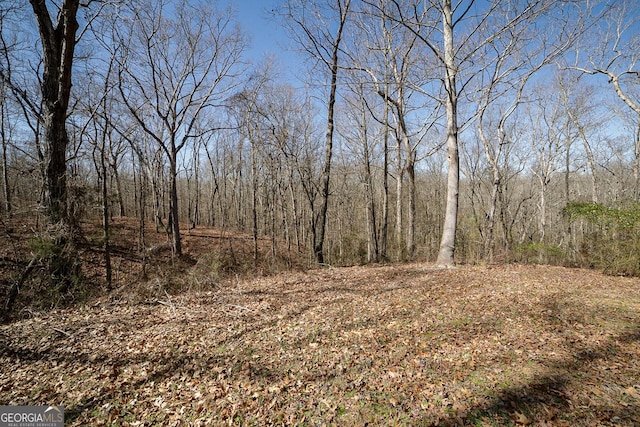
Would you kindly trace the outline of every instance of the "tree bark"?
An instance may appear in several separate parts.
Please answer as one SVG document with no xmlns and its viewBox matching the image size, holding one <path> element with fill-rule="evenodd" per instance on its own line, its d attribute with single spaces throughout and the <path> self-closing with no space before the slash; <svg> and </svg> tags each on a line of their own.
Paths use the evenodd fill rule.
<svg viewBox="0 0 640 427">
<path fill-rule="evenodd" d="M 0 136 L 2 147 L 2 171 L 3 202 L 6 217 L 11 219 L 12 213 L 12 207 L 11 190 L 9 181 L 8 164 L 8 149 L 9 138 L 7 135 L 7 125 L 5 121 L 6 116 L 5 112 L 6 103 L 3 101 L 0 102 Z M 0 92 L 0 96 L 4 96 L 4 94 Z"/>
<path fill-rule="evenodd" d="M 380 256 L 383 261 L 388 260 L 388 253 L 387 249 L 388 245 L 389 206 L 389 127 L 388 118 L 389 108 L 388 103 L 385 102 L 384 125 L 385 126 L 384 133 L 383 185 L 383 195 L 382 218 L 380 242 Z M 385 80 L 385 98 L 388 97 L 388 85 Z"/>
<path fill-rule="evenodd" d="M 115 163 L 111 163 L 110 167 L 112 170 L 112 175 L 115 182 L 119 208 L 118 213 L 119 211 L 119 216 L 124 217 L 126 216 L 126 210 L 124 202 L 124 197 L 122 189 L 122 185 L 120 177 L 120 173 L 118 171 L 117 162 L 113 162 Z"/>
<path fill-rule="evenodd" d="M 67 291 L 79 274 L 73 242 L 76 221 L 69 217 L 67 194 L 66 155 L 69 140 L 66 128 L 66 119 L 72 83 L 72 70 L 78 23 L 76 17 L 79 6 L 79 0 L 64 0 L 58 11 L 58 19 L 54 27 L 45 0 L 30 0 L 37 23 L 43 50 L 43 75 L 41 89 L 42 93 L 45 152 L 45 202 L 53 248 L 48 258 L 48 266 L 51 286 L 60 286 L 61 293 Z"/>
<path fill-rule="evenodd" d="M 414 158 L 415 154 L 410 148 L 407 137 L 406 141 L 405 141 L 407 153 L 407 160 L 406 169 L 409 180 L 409 201 L 408 222 L 406 238 L 406 242 L 407 258 L 412 259 L 415 255 L 416 247 L 415 240 L 416 218 L 416 195 L 415 162 Z"/>
<path fill-rule="evenodd" d="M 105 271 L 107 287 L 108 291 L 112 289 L 112 271 L 111 256 L 110 233 L 109 220 L 110 215 L 109 211 L 108 184 L 107 178 L 108 176 L 108 170 L 105 151 L 106 142 L 106 138 L 103 134 L 102 141 L 102 145 L 100 148 L 100 165 L 101 185 L 102 207 L 103 237 L 104 241 L 103 246 L 104 251 Z"/>
<path fill-rule="evenodd" d="M 397 258 L 400 260 L 404 260 L 405 256 L 403 241 L 403 216 L 402 201 L 404 193 L 404 166 L 402 160 L 402 148 L 398 140 L 397 150 L 396 167 L 397 167 L 396 190 L 396 223 L 395 230 L 397 250 L 398 252 Z"/>
<path fill-rule="evenodd" d="M 49 15 L 45 0 L 30 0 L 37 22 L 43 49 L 43 76 L 42 87 L 44 127 L 44 135 L 46 147 L 46 165 L 45 169 L 46 181 L 45 196 L 50 223 L 68 226 L 70 222 L 67 213 L 66 160 L 66 152 L 69 140 L 66 128 L 66 117 L 72 83 L 72 68 L 75 45 L 75 35 L 78 28 L 76 16 L 79 5 L 79 0 L 65 0 L 62 5 L 59 17 L 55 27 Z"/>
<path fill-rule="evenodd" d="M 171 145 L 170 168 L 170 214 L 171 218 L 169 226 L 171 230 L 172 246 L 174 253 L 178 256 L 182 256 L 182 250 L 181 237 L 179 223 L 179 214 L 177 180 L 177 150 L 175 146 L 175 142 L 172 141 Z"/>
<path fill-rule="evenodd" d="M 330 68 L 331 66 L 330 89 L 327 116 L 327 127 L 325 137 L 325 148 L 324 167 L 322 175 L 321 194 L 321 202 L 316 225 L 318 228 L 317 233 L 314 233 L 314 253 L 318 264 L 324 264 L 324 254 L 323 254 L 327 220 L 327 215 L 330 187 L 331 166 L 333 153 L 334 119 L 334 114 L 336 99 L 338 71 L 339 71 L 339 53 L 342 36 L 350 3 L 350 0 L 347 1 L 343 8 L 340 8 L 340 20 L 332 50 Z"/>
<path fill-rule="evenodd" d="M 375 206 L 375 198 L 372 173 L 371 168 L 371 164 L 366 117 L 364 107 L 362 111 L 363 135 L 363 151 L 365 175 L 364 179 L 366 198 L 366 217 L 367 225 L 366 229 L 367 237 L 367 262 L 373 261 L 378 262 L 380 254 L 376 211 Z"/>
<path fill-rule="evenodd" d="M 446 76 L 445 80 L 447 128 L 447 157 L 448 161 L 447 194 L 443 232 L 437 260 L 437 266 L 450 267 L 454 265 L 454 254 L 457 223 L 459 192 L 459 163 L 458 140 L 457 108 L 456 68 L 454 55 L 453 34 L 453 18 L 450 0 L 445 0 L 443 7 L 444 62 L 446 70 Z"/>
</svg>

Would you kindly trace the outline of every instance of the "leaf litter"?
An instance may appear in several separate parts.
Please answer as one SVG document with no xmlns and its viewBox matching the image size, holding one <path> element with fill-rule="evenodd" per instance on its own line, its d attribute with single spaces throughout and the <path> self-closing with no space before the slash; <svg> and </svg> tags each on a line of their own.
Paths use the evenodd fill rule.
<svg viewBox="0 0 640 427">
<path fill-rule="evenodd" d="M 584 270 L 536 266 L 465 267 L 440 271 L 421 264 L 320 269 L 238 281 L 203 292 L 186 292 L 145 303 L 113 303 L 106 299 L 83 307 L 35 313 L 32 317 L 0 326 L 0 404 L 9 405 L 64 404 L 67 425 L 191 426 L 220 425 L 328 425 L 345 426 L 386 425 L 450 425 L 625 426 L 640 425 L 640 369 L 638 362 L 640 339 L 640 279 L 607 276 Z"/>
</svg>

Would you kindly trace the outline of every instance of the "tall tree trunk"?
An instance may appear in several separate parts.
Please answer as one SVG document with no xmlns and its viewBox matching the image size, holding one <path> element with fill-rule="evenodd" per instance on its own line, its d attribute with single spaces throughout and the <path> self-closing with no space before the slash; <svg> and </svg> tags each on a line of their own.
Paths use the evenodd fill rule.
<svg viewBox="0 0 640 427">
<path fill-rule="evenodd" d="M 146 224 L 146 208 L 148 188 L 148 176 L 146 172 L 147 167 L 143 165 L 142 159 L 139 159 L 139 182 L 140 180 L 139 189 L 139 205 L 138 209 L 139 213 L 139 223 L 138 246 L 138 250 L 140 254 L 142 266 L 142 279 L 144 280 L 148 279 L 147 270 L 146 232 L 145 230 Z"/>
<path fill-rule="evenodd" d="M 11 218 L 12 214 L 12 210 L 11 189 L 9 181 L 8 164 L 8 145 L 7 126 L 5 122 L 5 111 L 6 103 L 1 101 L 0 109 L 0 137 L 2 145 L 2 185 L 4 198 L 3 202 L 5 214 L 7 218 Z M 1 93 L 0 96 L 4 96 Z"/>
<path fill-rule="evenodd" d="M 451 5 L 451 0 L 444 0 L 443 12 L 444 58 L 446 70 L 445 86 L 446 96 L 447 136 L 447 155 L 448 161 L 447 194 L 443 232 L 437 262 L 439 266 L 449 267 L 454 265 L 454 255 L 457 224 L 459 193 L 459 163 L 458 140 L 457 109 L 456 64 L 455 64 L 453 38 L 453 19 Z"/>
<path fill-rule="evenodd" d="M 321 197 L 320 209 L 318 215 L 317 224 L 318 228 L 317 233 L 314 233 L 314 251 L 317 263 L 324 264 L 324 256 L 323 252 L 327 219 L 328 201 L 329 197 L 330 185 L 331 165 L 333 150 L 334 116 L 334 111 L 337 83 L 337 58 L 332 71 L 330 96 L 329 100 L 327 129 L 325 141 L 325 151 L 324 168 L 322 176 Z"/>
<path fill-rule="evenodd" d="M 278 186 L 278 194 L 280 202 L 279 205 L 282 222 L 282 227 L 287 249 L 288 259 L 291 260 L 291 251 L 292 243 L 290 227 L 289 215 L 286 208 L 286 201 L 287 197 L 286 193 L 286 189 L 283 182 L 282 184 Z"/>
<path fill-rule="evenodd" d="M 44 137 L 46 145 L 45 188 L 46 207 L 49 218 L 51 224 L 60 224 L 69 225 L 71 222 L 68 216 L 67 206 L 66 151 L 69 141 L 65 125 L 66 111 L 55 105 L 48 105 L 44 121 Z"/>
<path fill-rule="evenodd" d="M 292 206 L 293 222 L 297 252 L 300 253 L 302 250 L 302 243 L 300 235 L 305 233 L 301 230 L 303 221 L 299 212 L 298 203 L 293 184 L 294 182 L 293 172 L 289 171 L 289 179 L 288 188 Z"/>
<path fill-rule="evenodd" d="M 494 255 L 494 241 L 497 210 L 499 195 L 501 188 L 501 181 L 499 172 L 497 169 L 493 169 L 493 177 L 490 206 L 487 221 L 487 228 L 484 246 L 484 252 L 488 263 L 493 263 Z"/>
<path fill-rule="evenodd" d="M 217 195 L 219 188 L 215 165 L 212 157 L 206 145 L 204 146 L 211 173 L 210 187 L 209 196 L 209 206 L 208 225 L 215 227 L 216 223 L 215 206 L 216 193 Z"/>
<path fill-rule="evenodd" d="M 404 254 L 405 254 L 403 242 L 403 212 L 402 205 L 404 189 L 404 167 L 402 159 L 402 152 L 400 144 L 398 140 L 396 164 L 397 168 L 396 189 L 396 228 L 395 232 L 396 238 L 396 243 L 398 252 L 397 257 L 400 260 L 404 260 Z"/>
<path fill-rule="evenodd" d="M 169 226 L 171 231 L 172 243 L 173 252 L 178 256 L 182 255 L 181 237 L 179 223 L 178 189 L 177 188 L 177 151 L 175 148 L 175 143 L 172 142 L 170 160 L 170 222 Z"/>
<path fill-rule="evenodd" d="M 126 209 L 124 201 L 124 197 L 122 188 L 122 184 L 118 170 L 118 167 L 116 163 L 112 163 L 110 166 L 112 171 L 111 175 L 112 175 L 116 185 L 116 189 L 118 201 L 119 211 L 119 216 L 124 217 L 126 216 Z"/>
<path fill-rule="evenodd" d="M 571 150 L 571 139 L 567 137 L 567 141 L 565 155 L 565 164 L 564 185 L 565 207 L 569 204 L 571 200 L 570 191 L 570 172 Z M 570 221 L 569 226 L 570 228 Z"/>
<path fill-rule="evenodd" d="M 252 207 L 252 229 L 253 251 L 254 266 L 257 267 L 259 251 L 258 250 L 258 181 L 257 158 L 255 143 L 252 137 L 249 136 L 250 140 L 251 154 L 251 177 L 252 197 L 251 201 Z"/>
<path fill-rule="evenodd" d="M 379 262 L 379 244 L 377 224 L 376 218 L 375 199 L 371 169 L 371 163 L 369 150 L 368 135 L 366 130 L 366 126 L 364 126 L 364 137 L 363 146 L 364 150 L 365 184 L 365 191 L 367 199 L 367 241 L 369 242 L 367 252 L 368 262 L 374 261 Z"/>
<path fill-rule="evenodd" d="M 540 202 L 539 206 L 540 210 L 539 231 L 540 234 L 539 239 L 539 243 L 543 243 L 545 242 L 547 223 L 547 204 L 546 195 L 548 180 L 545 173 L 539 177 L 540 185 Z"/>
<path fill-rule="evenodd" d="M 385 102 L 384 136 L 383 183 L 383 195 L 382 218 L 380 242 L 380 256 L 382 260 L 386 261 L 388 258 L 387 246 L 388 248 L 388 234 L 389 212 L 389 133 L 388 114 L 389 110 L 388 103 Z M 385 81 L 385 100 L 388 96 L 388 85 Z"/>
<path fill-rule="evenodd" d="M 30 0 L 37 23 L 43 51 L 43 75 L 41 88 L 42 92 L 44 137 L 45 141 L 45 202 L 53 243 L 53 250 L 49 258 L 50 281 L 53 286 L 60 285 L 63 292 L 67 290 L 79 273 L 73 245 L 73 235 L 78 231 L 73 229 L 75 222 L 68 215 L 66 163 L 66 154 L 69 140 L 66 128 L 66 119 L 72 83 L 72 69 L 78 24 L 76 17 L 80 0 L 64 0 L 59 8 L 57 22 L 53 24 L 45 0 Z"/>
<path fill-rule="evenodd" d="M 195 228 L 200 222 L 200 163 L 199 147 L 194 148 L 194 180 L 195 190 L 193 210 L 192 214 L 193 216 L 191 219 L 192 222 L 191 227 Z"/>
<path fill-rule="evenodd" d="M 153 199 L 154 217 L 154 221 L 156 233 L 159 233 L 161 228 L 165 227 L 162 218 L 164 216 L 161 191 L 160 186 L 160 176 L 162 172 L 158 171 L 151 170 L 150 167 L 144 167 L 149 175 L 148 179 L 150 183 Z M 157 166 L 159 168 L 161 167 Z"/>
<path fill-rule="evenodd" d="M 565 160 L 564 189 L 564 202 L 565 206 L 568 206 L 571 200 L 570 187 L 571 189 L 570 172 L 571 148 L 571 138 L 567 138 L 566 141 Z M 574 253 L 572 239 L 572 221 L 566 221 L 565 236 L 566 246 L 568 249 L 569 258 L 571 261 L 574 257 Z"/>
<path fill-rule="evenodd" d="M 46 167 L 45 165 L 45 194 L 50 224 L 70 224 L 67 211 L 66 162 L 66 153 L 69 140 L 66 128 L 66 116 L 69 102 L 72 79 L 72 68 L 75 45 L 75 34 L 78 28 L 76 16 L 79 5 L 79 0 L 64 0 L 55 28 L 49 14 L 45 0 L 30 0 L 38 25 L 42 44 L 44 65 L 42 87 Z"/>
<path fill-rule="evenodd" d="M 410 150 L 407 154 L 407 166 L 406 164 L 407 175 L 409 179 L 409 200 L 408 223 L 406 238 L 406 242 L 407 258 L 412 259 L 415 255 L 416 246 L 415 241 L 416 217 L 416 187 L 415 170 L 414 153 Z"/>
<path fill-rule="evenodd" d="M 331 165 L 333 153 L 334 119 L 334 115 L 337 87 L 337 82 L 339 66 L 339 51 L 347 13 L 349 6 L 349 2 L 346 3 L 345 10 L 341 13 L 339 26 L 337 30 L 335 42 L 333 43 L 331 59 L 331 65 L 330 90 L 327 115 L 327 126 L 325 138 L 325 146 L 324 169 L 322 175 L 321 194 L 320 209 L 318 215 L 317 225 L 318 229 L 314 236 L 314 251 L 317 263 L 324 264 L 324 256 L 323 252 L 325 237 L 325 233 L 327 222 L 327 215 L 330 187 Z"/>
<path fill-rule="evenodd" d="M 112 285 L 112 273 L 111 256 L 110 233 L 110 228 L 108 188 L 108 182 L 107 178 L 108 172 L 108 167 L 105 157 L 106 135 L 103 135 L 102 140 L 102 145 L 100 151 L 101 190 L 102 202 L 102 215 L 104 247 L 104 255 L 107 289 L 111 291 Z"/>
</svg>

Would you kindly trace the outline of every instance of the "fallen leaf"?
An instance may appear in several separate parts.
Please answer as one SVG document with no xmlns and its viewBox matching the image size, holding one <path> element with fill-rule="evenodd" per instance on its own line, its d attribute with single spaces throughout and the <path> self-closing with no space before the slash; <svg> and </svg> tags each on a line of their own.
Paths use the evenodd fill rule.
<svg viewBox="0 0 640 427">
<path fill-rule="evenodd" d="M 518 412 L 516 412 L 514 421 L 520 424 L 524 425 L 528 425 L 532 423 L 532 422 L 525 414 Z"/>
</svg>

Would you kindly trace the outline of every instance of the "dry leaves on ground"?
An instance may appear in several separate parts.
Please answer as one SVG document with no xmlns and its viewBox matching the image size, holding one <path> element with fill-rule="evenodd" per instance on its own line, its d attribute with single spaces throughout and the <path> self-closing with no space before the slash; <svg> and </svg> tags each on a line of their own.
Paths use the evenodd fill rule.
<svg viewBox="0 0 640 427">
<path fill-rule="evenodd" d="M 589 271 L 535 266 L 465 267 L 454 270 L 439 270 L 416 264 L 325 269 L 233 282 L 209 292 L 186 293 L 140 304 L 110 304 L 106 299 L 87 307 L 47 312 L 0 327 L 0 403 L 4 405 L 64 404 L 68 425 L 434 425 L 527 425 L 550 426 L 640 425 L 640 369 L 638 362 L 640 331 L 640 280 L 605 276 Z"/>
</svg>

